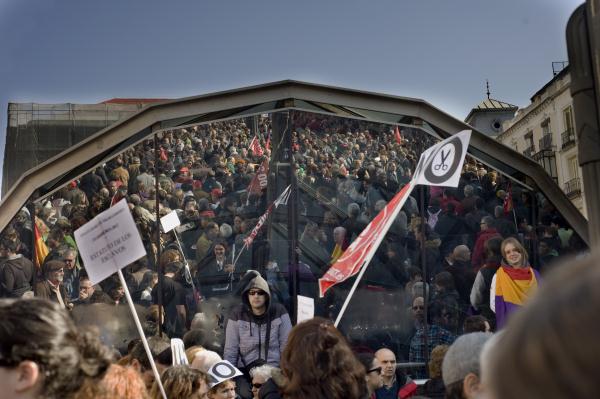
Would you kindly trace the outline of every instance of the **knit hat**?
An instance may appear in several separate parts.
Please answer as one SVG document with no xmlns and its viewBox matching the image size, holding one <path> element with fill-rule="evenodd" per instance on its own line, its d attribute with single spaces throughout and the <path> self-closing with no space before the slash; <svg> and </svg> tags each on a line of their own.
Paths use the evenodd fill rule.
<svg viewBox="0 0 600 399">
<path fill-rule="evenodd" d="M 485 343 L 492 335 L 491 333 L 475 332 L 460 336 L 450 347 L 445 355 L 442 367 L 442 375 L 444 383 L 446 387 L 456 382 L 461 381 L 470 373 L 475 373 L 478 377 L 480 374 L 480 363 L 479 365 L 480 354 Z"/>
</svg>

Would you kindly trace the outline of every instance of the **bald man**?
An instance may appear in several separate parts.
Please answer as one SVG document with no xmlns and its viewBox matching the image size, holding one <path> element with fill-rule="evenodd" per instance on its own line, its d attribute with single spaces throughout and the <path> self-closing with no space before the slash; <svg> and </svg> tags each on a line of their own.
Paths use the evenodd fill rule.
<svg viewBox="0 0 600 399">
<path fill-rule="evenodd" d="M 410 378 L 406 376 L 402 370 L 396 368 L 396 356 L 392 351 L 386 348 L 381 348 L 375 352 L 375 358 L 378 360 L 382 367 L 382 372 L 383 386 L 375 391 L 375 395 L 376 399 L 384 399 L 393 398 L 393 399 L 409 397 L 416 391 L 417 386 Z"/>
</svg>

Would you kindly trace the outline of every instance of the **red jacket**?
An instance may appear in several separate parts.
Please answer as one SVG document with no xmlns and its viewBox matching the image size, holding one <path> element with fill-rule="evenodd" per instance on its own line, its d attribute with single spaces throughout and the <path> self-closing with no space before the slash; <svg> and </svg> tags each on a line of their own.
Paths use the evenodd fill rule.
<svg viewBox="0 0 600 399">
<path fill-rule="evenodd" d="M 478 270 L 485 262 L 485 252 L 484 245 L 487 240 L 493 237 L 501 237 L 497 230 L 492 227 L 490 227 L 485 230 L 481 231 L 477 234 L 477 238 L 472 252 L 472 265 L 474 269 Z"/>
</svg>

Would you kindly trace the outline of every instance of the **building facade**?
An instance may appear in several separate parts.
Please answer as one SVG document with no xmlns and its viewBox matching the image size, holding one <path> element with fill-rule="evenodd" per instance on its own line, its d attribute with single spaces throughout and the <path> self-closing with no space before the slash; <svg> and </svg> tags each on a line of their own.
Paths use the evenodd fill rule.
<svg viewBox="0 0 600 399">
<path fill-rule="evenodd" d="M 70 103 L 58 104 L 8 103 L 8 121 L 2 181 L 2 195 L 6 194 L 11 187 L 18 181 L 22 174 L 92 135 L 116 122 L 132 115 L 148 104 L 166 101 L 162 99 L 122 99 L 116 98 L 97 104 L 76 104 Z"/>
<path fill-rule="evenodd" d="M 504 123 L 502 133 L 496 137 L 500 142 L 536 160 L 557 183 L 577 208 L 586 216 L 587 214 L 581 170 L 578 159 L 577 137 L 575 133 L 572 100 L 570 93 L 570 81 L 569 68 L 567 67 L 555 75 L 548 83 L 532 96 L 530 105 L 517 111 L 516 116 L 511 120 Z"/>
</svg>

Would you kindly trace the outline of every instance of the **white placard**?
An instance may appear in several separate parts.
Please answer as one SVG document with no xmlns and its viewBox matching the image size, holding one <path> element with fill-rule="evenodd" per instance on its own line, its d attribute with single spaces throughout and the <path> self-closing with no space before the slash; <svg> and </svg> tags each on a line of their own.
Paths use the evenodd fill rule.
<svg viewBox="0 0 600 399">
<path fill-rule="evenodd" d="M 307 320 L 314 318 L 314 298 L 298 295 L 297 298 L 297 323 Z"/>
<path fill-rule="evenodd" d="M 180 225 L 181 223 L 175 210 L 174 210 L 169 213 L 161 218 L 160 219 L 161 224 L 164 232 L 168 232 Z"/>
<path fill-rule="evenodd" d="M 464 130 L 440 142 L 429 148 L 422 153 L 414 174 L 415 184 L 442 186 L 451 187 L 458 187 L 461 171 L 467 151 L 471 134 L 471 130 Z"/>
<path fill-rule="evenodd" d="M 244 374 L 229 362 L 230 361 L 225 360 L 221 360 L 210 367 L 208 371 L 209 379 L 209 387 L 211 388 L 223 382 L 236 377 Z"/>
<path fill-rule="evenodd" d="M 146 255 L 144 246 L 126 201 L 124 199 L 100 214 L 74 232 L 76 243 L 85 268 L 92 283 L 97 284 L 118 270 Z"/>
</svg>

